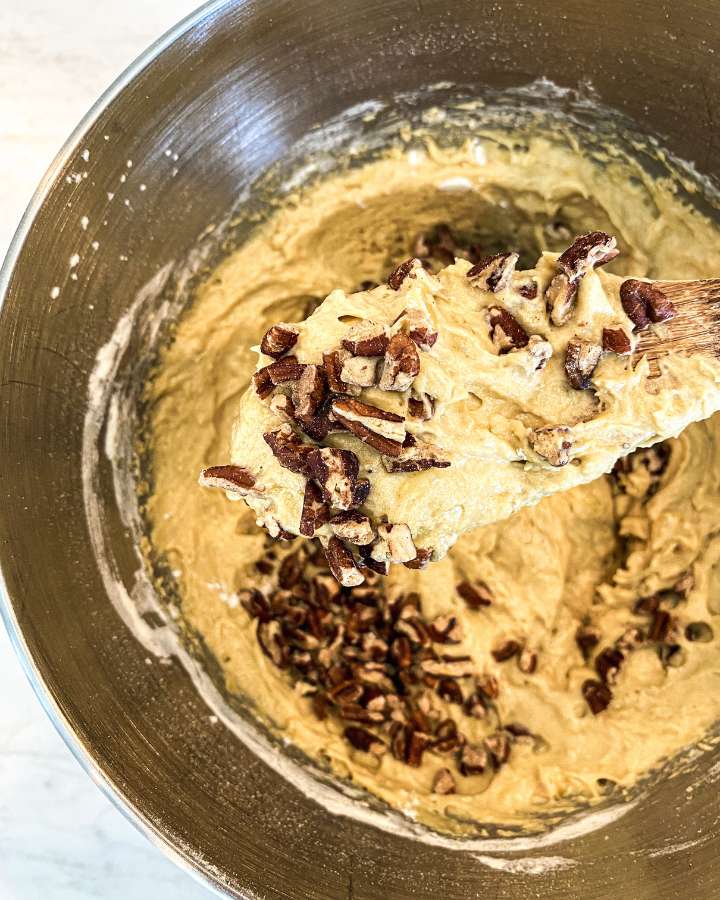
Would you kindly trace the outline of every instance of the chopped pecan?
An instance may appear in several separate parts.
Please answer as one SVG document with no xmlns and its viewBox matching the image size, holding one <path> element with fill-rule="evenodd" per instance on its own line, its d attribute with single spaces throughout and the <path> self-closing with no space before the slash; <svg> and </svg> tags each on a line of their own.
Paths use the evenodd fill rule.
<svg viewBox="0 0 720 900">
<path fill-rule="evenodd" d="M 344 736 L 353 747 L 361 752 L 372 753 L 376 755 L 382 755 L 386 750 L 386 746 L 382 739 L 371 732 L 358 726 L 347 726 L 344 731 Z"/>
<path fill-rule="evenodd" d="M 378 357 L 362 356 L 356 356 L 348 358 L 343 364 L 341 374 L 341 378 L 345 383 L 361 387 L 370 387 L 376 384 L 377 379 Z"/>
<path fill-rule="evenodd" d="M 294 326 L 283 323 L 279 323 L 270 327 L 263 337 L 260 346 L 262 353 L 277 360 L 290 350 L 297 342 L 299 334 L 299 330 Z"/>
<path fill-rule="evenodd" d="M 355 484 L 353 490 L 350 508 L 354 509 L 363 505 L 366 501 L 370 493 L 371 486 L 368 479 L 359 479 Z"/>
<path fill-rule="evenodd" d="M 363 583 L 364 577 L 357 567 L 352 554 L 338 537 L 332 535 L 324 549 L 327 561 L 332 574 L 340 584 L 346 587 L 352 587 Z"/>
<path fill-rule="evenodd" d="M 336 400 L 332 405 L 332 412 L 335 419 L 345 428 L 365 443 L 384 454 L 398 456 L 403 452 L 403 440 L 405 436 L 404 418 L 353 399 Z M 389 435 L 399 435 L 399 440 Z"/>
<path fill-rule="evenodd" d="M 544 459 L 553 467 L 560 467 L 568 464 L 573 443 L 573 437 L 572 430 L 566 426 L 552 426 L 532 430 L 528 438 L 531 449 L 539 456 Z"/>
<path fill-rule="evenodd" d="M 593 715 L 597 715 L 607 708 L 612 698 L 612 693 L 609 687 L 602 682 L 594 679 L 587 679 L 582 686 L 582 693 Z"/>
<path fill-rule="evenodd" d="M 330 511 L 328 506 L 324 501 L 321 489 L 313 480 L 307 480 L 305 488 L 299 531 L 301 535 L 312 538 L 317 530 L 323 526 L 329 519 Z"/>
<path fill-rule="evenodd" d="M 460 742 L 460 738 L 455 720 L 448 718 L 439 723 L 435 731 L 435 739 L 433 744 L 433 748 L 436 752 L 443 753 L 451 752 L 457 748 Z"/>
<path fill-rule="evenodd" d="M 437 659 L 425 659 L 421 661 L 420 666 L 423 671 L 429 674 L 442 678 L 463 678 L 472 676 L 474 673 L 474 665 L 470 656 L 454 656 L 446 654 Z"/>
<path fill-rule="evenodd" d="M 570 280 L 566 274 L 561 272 L 555 275 L 545 291 L 545 299 L 551 322 L 557 326 L 562 326 L 569 321 L 576 301 L 578 290 L 578 282 Z"/>
<path fill-rule="evenodd" d="M 607 647 L 595 657 L 595 667 L 598 674 L 603 682 L 610 685 L 614 685 L 625 657 L 624 653 L 616 647 Z"/>
<path fill-rule="evenodd" d="M 595 268 L 607 264 L 619 255 L 616 245 L 616 239 L 606 233 L 597 231 L 578 236 L 570 247 L 561 254 L 557 261 L 558 268 L 574 281 L 580 280 Z"/>
<path fill-rule="evenodd" d="M 502 253 L 486 257 L 480 260 L 468 270 L 467 275 L 473 285 L 481 289 L 497 293 L 506 289 L 510 282 L 519 257 L 517 253 Z"/>
<path fill-rule="evenodd" d="M 383 356 L 389 343 L 388 327 L 369 321 L 362 321 L 352 326 L 341 343 L 343 348 L 356 356 L 371 357 Z"/>
<path fill-rule="evenodd" d="M 348 510 L 333 516 L 329 524 L 334 534 L 338 537 L 355 545 L 368 545 L 375 539 L 375 533 L 368 517 L 353 510 Z"/>
<path fill-rule="evenodd" d="M 245 589 L 239 592 L 240 602 L 243 607 L 252 618 L 256 618 L 267 623 L 272 618 L 270 606 L 264 595 L 258 589 Z"/>
<path fill-rule="evenodd" d="M 657 323 L 674 318 L 677 314 L 677 309 L 670 299 L 654 284 L 636 279 L 626 279 L 620 287 L 620 299 L 625 312 L 634 324 L 634 331 L 641 331 L 651 323 Z"/>
<path fill-rule="evenodd" d="M 253 376 L 253 381 L 257 394 L 261 399 L 265 399 L 277 385 L 288 382 L 296 381 L 302 376 L 305 366 L 297 361 L 297 357 L 289 356 L 280 359 L 258 370 Z"/>
<path fill-rule="evenodd" d="M 484 674 L 477 678 L 476 681 L 477 688 L 490 699 L 497 699 L 500 693 L 498 680 L 494 675 L 488 674 Z"/>
<path fill-rule="evenodd" d="M 402 450 L 400 454 L 393 456 L 383 456 L 382 461 L 387 473 L 404 473 L 422 471 L 432 468 L 446 468 L 452 465 L 450 461 L 440 456 L 441 451 L 432 445 L 418 443 Z"/>
<path fill-rule="evenodd" d="M 284 424 L 281 428 L 263 435 L 264 439 L 281 466 L 299 474 L 307 474 L 308 459 L 314 448 L 310 445 L 303 444 L 288 424 Z"/>
<path fill-rule="evenodd" d="M 388 285 L 395 291 L 399 290 L 406 278 L 410 277 L 414 278 L 418 269 L 422 269 L 422 264 L 420 260 L 415 258 L 410 258 L 397 266 L 388 277 Z"/>
<path fill-rule="evenodd" d="M 295 408 L 291 397 L 282 393 L 280 393 L 273 396 L 269 405 L 272 412 L 285 422 L 295 422 Z"/>
<path fill-rule="evenodd" d="M 551 344 L 539 335 L 531 335 L 527 345 L 527 351 L 534 362 L 536 371 L 543 370 L 552 355 L 553 349 Z"/>
<path fill-rule="evenodd" d="M 359 470 L 359 462 L 357 456 L 349 450 L 325 447 L 323 448 L 312 448 L 305 461 L 305 471 L 308 475 L 316 480 L 321 487 L 324 499 L 332 506 L 346 511 L 354 505 L 356 488 Z"/>
<path fill-rule="evenodd" d="M 493 597 L 487 585 L 483 582 L 477 582 L 473 584 L 465 580 L 460 583 L 456 586 L 457 593 L 462 597 L 469 609 L 474 611 L 492 605 Z"/>
<path fill-rule="evenodd" d="M 412 729 L 408 734 L 406 747 L 405 760 L 409 766 L 418 767 L 422 764 L 422 757 L 425 750 L 431 742 L 428 735 L 420 731 Z"/>
<path fill-rule="evenodd" d="M 529 335 L 511 313 L 499 306 L 490 306 L 488 310 L 488 318 L 490 326 L 490 337 L 499 355 L 527 346 L 529 339 Z"/>
<path fill-rule="evenodd" d="M 433 777 L 432 788 L 433 793 L 442 795 L 446 795 L 455 793 L 456 789 L 455 781 L 449 769 L 445 768 L 438 769 Z"/>
<path fill-rule="evenodd" d="M 423 392 L 418 392 L 413 389 L 408 400 L 408 415 L 412 418 L 424 421 L 429 421 L 433 417 L 435 409 L 435 401 L 431 396 Z"/>
<path fill-rule="evenodd" d="M 484 744 L 492 759 L 495 768 L 498 769 L 507 762 L 510 756 L 511 748 L 510 736 L 506 730 L 498 730 L 490 735 L 485 739 Z"/>
<path fill-rule="evenodd" d="M 341 350 L 323 354 L 323 365 L 329 389 L 332 393 L 345 394 L 360 394 L 360 388 L 354 385 L 350 385 L 342 380 L 342 369 L 345 361 L 351 358 L 351 354 L 345 350 Z"/>
<path fill-rule="evenodd" d="M 306 365 L 301 376 L 293 386 L 293 400 L 296 417 L 301 420 L 315 415 L 325 399 L 327 389 L 323 369 L 314 365 Z"/>
<path fill-rule="evenodd" d="M 517 289 L 519 294 L 525 299 L 536 299 L 538 292 L 538 283 L 533 279 L 529 279 L 529 280 L 519 285 Z"/>
<path fill-rule="evenodd" d="M 462 639 L 462 630 L 455 616 L 451 615 L 437 616 L 430 625 L 430 633 L 434 642 L 444 644 L 454 644 L 459 643 Z"/>
<path fill-rule="evenodd" d="M 463 776 L 469 776 L 483 774 L 489 763 L 488 752 L 484 747 L 467 744 L 461 749 L 458 760 L 458 768 Z"/>
<path fill-rule="evenodd" d="M 263 653 L 267 657 L 279 668 L 283 668 L 287 666 L 288 656 L 288 649 L 283 639 L 280 623 L 274 619 L 267 621 L 259 619 L 256 633 L 258 642 Z"/>
<path fill-rule="evenodd" d="M 412 383 L 420 370 L 420 359 L 416 343 L 406 334 L 399 332 L 392 336 L 385 352 L 382 372 L 379 383 L 380 390 L 403 392 L 411 387 Z"/>
<path fill-rule="evenodd" d="M 579 626 L 575 635 L 575 640 L 584 658 L 588 659 L 590 655 L 599 642 L 600 638 L 600 634 L 599 630 L 590 626 Z"/>
<path fill-rule="evenodd" d="M 534 674 L 537 668 L 538 660 L 538 655 L 536 651 L 527 648 L 523 648 L 520 653 L 517 660 L 518 669 L 524 674 Z"/>
<path fill-rule="evenodd" d="M 372 557 L 373 545 L 361 545 L 358 550 L 360 558 L 359 562 L 360 568 L 365 568 L 381 576 L 387 576 L 389 572 L 389 560 L 385 558 L 378 560 Z"/>
<path fill-rule="evenodd" d="M 371 551 L 371 557 L 379 562 L 404 563 L 415 559 L 417 554 L 410 530 L 406 524 L 398 523 L 394 524 L 379 524 L 378 529 L 378 538 Z"/>
<path fill-rule="evenodd" d="M 493 658 L 498 662 L 503 662 L 508 660 L 522 651 L 522 644 L 515 640 L 509 639 L 491 651 Z"/>
<path fill-rule="evenodd" d="M 259 494 L 264 490 L 261 486 L 257 486 L 255 477 L 248 469 L 238 466 L 229 464 L 204 468 L 201 472 L 199 482 L 201 486 L 221 489 L 225 491 L 244 495 L 251 491 Z"/>
<path fill-rule="evenodd" d="M 566 350 L 564 365 L 569 384 L 576 390 L 588 389 L 591 385 L 591 378 L 600 359 L 602 348 L 597 344 L 575 336 L 568 343 Z"/>
<path fill-rule="evenodd" d="M 394 324 L 398 329 L 406 333 L 416 344 L 421 351 L 429 351 L 435 344 L 439 336 L 428 313 L 422 309 L 411 307 L 403 311 Z"/>
<path fill-rule="evenodd" d="M 666 640 L 670 632 L 672 624 L 672 616 L 666 610 L 658 609 L 654 614 L 652 622 L 648 630 L 648 640 L 656 642 L 662 642 Z"/>
<path fill-rule="evenodd" d="M 467 697 L 464 704 L 464 710 L 467 715 L 473 718 L 482 719 L 486 718 L 488 707 L 488 699 L 482 691 L 476 690 Z"/>
<path fill-rule="evenodd" d="M 622 356 L 630 353 L 632 348 L 630 337 L 622 327 L 616 328 L 603 328 L 602 335 L 602 347 L 604 351 L 612 352 Z"/>
<path fill-rule="evenodd" d="M 438 682 L 436 690 L 440 697 L 449 703 L 461 705 L 463 702 L 463 696 L 462 691 L 458 683 L 453 678 L 443 678 Z"/>
<path fill-rule="evenodd" d="M 420 570 L 424 569 L 428 566 L 433 554 L 432 548 L 416 548 L 416 555 L 414 559 L 404 562 L 403 565 L 409 569 Z"/>
</svg>

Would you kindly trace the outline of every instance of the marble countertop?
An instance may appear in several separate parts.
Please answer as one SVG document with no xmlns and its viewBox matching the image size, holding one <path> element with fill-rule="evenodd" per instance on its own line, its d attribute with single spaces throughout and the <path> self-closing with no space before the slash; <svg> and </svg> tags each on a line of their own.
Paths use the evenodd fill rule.
<svg viewBox="0 0 720 900">
<path fill-rule="evenodd" d="M 214 896 L 168 860 L 124 819 L 86 776 L 45 717 L 15 657 L 4 629 L 0 626 L 0 899 L 5 900 L 146 900 L 200 900 Z M 0 174 L 0 257 L 2 257 L 34 188 L 62 143 L 97 96 L 148 44 L 198 5 L 198 0 L 76 0 L 70 5 L 54 0 L 0 0 Z M 68 824 L 67 810 L 72 807 L 72 826 Z"/>
</svg>

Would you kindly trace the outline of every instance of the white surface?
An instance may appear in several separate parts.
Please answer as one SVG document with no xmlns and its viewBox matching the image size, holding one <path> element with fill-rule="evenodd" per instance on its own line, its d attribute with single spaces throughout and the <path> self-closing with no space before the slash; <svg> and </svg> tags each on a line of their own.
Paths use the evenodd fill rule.
<svg viewBox="0 0 720 900">
<path fill-rule="evenodd" d="M 14 656 L 4 629 L 0 626 L 0 900 L 172 900 L 208 900 L 212 895 L 152 847 L 118 812 L 84 774 L 46 718 Z M 4 252 L 31 194 L 57 150 L 96 97 L 150 42 L 199 4 L 194 0 L 49 0 L 0 0 L 0 257 Z"/>
</svg>

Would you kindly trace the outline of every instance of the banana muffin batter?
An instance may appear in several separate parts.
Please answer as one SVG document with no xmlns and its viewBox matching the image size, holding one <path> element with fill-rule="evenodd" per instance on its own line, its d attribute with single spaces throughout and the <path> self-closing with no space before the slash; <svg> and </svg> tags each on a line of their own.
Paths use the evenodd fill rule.
<svg viewBox="0 0 720 900">
<path fill-rule="evenodd" d="M 469 268 L 478 244 L 483 255 L 514 247 L 525 267 L 532 266 L 541 248 L 562 252 L 575 234 L 600 229 L 616 236 L 620 253 L 612 272 L 652 278 L 707 277 L 720 272 L 720 232 L 680 200 L 674 183 L 652 181 L 632 162 L 613 152 L 600 165 L 567 140 L 535 137 L 524 143 L 516 136 L 480 139 L 460 149 L 400 152 L 326 180 L 288 202 L 209 278 L 180 322 L 150 387 L 154 490 L 147 504 L 152 560 L 174 573 L 183 616 L 221 664 L 228 690 L 250 699 L 262 721 L 317 762 L 434 828 L 464 833 L 485 822 L 539 827 L 539 814 L 553 814 L 631 784 L 704 733 L 720 713 L 720 667 L 715 639 L 720 605 L 720 419 L 690 425 L 679 437 L 623 459 L 612 472 L 463 535 L 446 556 L 422 571 L 394 566 L 386 579 L 371 574 L 362 586 L 340 589 L 311 543 L 272 543 L 245 504 L 196 486 L 201 467 L 227 461 L 233 422 L 257 365 L 256 347 L 271 324 L 304 320 L 327 293 L 384 281 L 396 264 L 412 254 L 428 260 L 436 271 L 458 255 L 460 271 Z"/>
</svg>

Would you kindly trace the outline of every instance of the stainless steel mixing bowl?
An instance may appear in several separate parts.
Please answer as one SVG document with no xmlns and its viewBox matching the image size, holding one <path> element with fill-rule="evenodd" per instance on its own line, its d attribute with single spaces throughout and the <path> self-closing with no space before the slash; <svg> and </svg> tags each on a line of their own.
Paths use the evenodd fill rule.
<svg viewBox="0 0 720 900">
<path fill-rule="evenodd" d="M 311 129 L 349 107 L 439 82 L 457 82 L 478 91 L 524 85 L 542 75 L 570 89 L 584 82 L 598 99 L 624 112 L 709 176 L 720 173 L 719 6 L 713 0 L 676 3 L 574 0 L 363 0 L 225 0 L 205 6 L 147 52 L 98 103 L 66 145 L 46 176 L 18 232 L 0 279 L 3 302 L 0 324 L 0 557 L 5 586 L 2 610 L 17 651 L 46 710 L 88 772 L 137 825 L 169 853 L 221 891 L 236 897 L 337 898 L 611 897 L 655 898 L 720 896 L 720 869 L 714 847 L 720 813 L 714 752 L 699 756 L 693 768 L 647 792 L 618 820 L 590 833 L 527 849 L 501 840 L 482 853 L 424 843 L 327 811 L 254 755 L 230 730 L 212 723 L 183 666 L 150 660 L 109 601 L 97 558 L 91 548 L 81 476 L 81 455 L 89 379 L 97 355 L 140 290 L 160 271 L 177 290 L 183 262 L 208 226 L 227 213 L 246 187 Z M 102 525 L 119 578 L 131 581 L 138 561 L 109 484 L 99 472 L 105 490 Z M 144 360 L 125 355 L 118 378 Z M 688 791 L 705 772 L 704 788 Z"/>
</svg>

